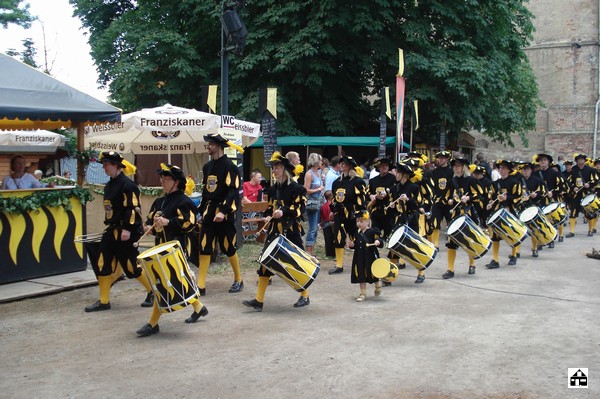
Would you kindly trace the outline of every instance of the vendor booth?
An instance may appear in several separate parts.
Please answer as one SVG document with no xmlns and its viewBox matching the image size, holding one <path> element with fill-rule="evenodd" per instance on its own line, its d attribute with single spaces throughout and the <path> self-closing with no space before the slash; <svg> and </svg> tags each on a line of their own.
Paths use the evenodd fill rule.
<svg viewBox="0 0 600 399">
<path fill-rule="evenodd" d="M 0 190 L 0 284 L 51 275 L 83 270 L 87 268 L 87 256 L 82 244 L 74 242 L 76 235 L 86 234 L 85 203 L 88 197 L 84 188 L 71 187 L 24 190 Z M 120 122 L 120 110 L 75 89 L 7 55 L 0 53 L 0 130 L 13 130 L 54 129 L 62 127 L 75 127 L 78 133 L 78 149 L 83 151 L 83 125 L 101 122 Z"/>
</svg>

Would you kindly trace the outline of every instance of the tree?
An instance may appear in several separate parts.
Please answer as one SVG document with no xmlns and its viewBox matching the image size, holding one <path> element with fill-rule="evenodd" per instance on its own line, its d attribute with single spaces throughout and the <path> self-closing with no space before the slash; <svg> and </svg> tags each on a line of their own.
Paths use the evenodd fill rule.
<svg viewBox="0 0 600 399">
<path fill-rule="evenodd" d="M 22 42 L 24 49 L 23 51 L 18 51 L 14 49 L 10 49 L 6 51 L 6 54 L 12 57 L 20 57 L 22 62 L 34 68 L 39 68 L 39 65 L 36 63 L 35 58 L 37 51 L 35 47 L 35 44 L 31 38 L 27 38 L 22 40 Z"/>
<path fill-rule="evenodd" d="M 304 2 L 277 2 L 273 0 L 254 0 L 238 11 L 249 31 L 244 54 L 230 56 L 230 114 L 252 120 L 258 107 L 258 88 L 278 87 L 278 128 L 286 134 L 333 135 L 376 134 L 380 106 L 367 100 L 383 86 L 392 86 L 397 69 L 397 48 L 403 48 L 406 56 L 407 100 L 420 99 L 422 134 L 438 132 L 441 125 L 451 132 L 477 128 L 495 140 L 511 143 L 510 134 L 518 131 L 525 140 L 525 131 L 535 128 L 535 110 L 539 102 L 535 80 L 523 50 L 532 38 L 531 15 L 520 0 L 462 0 L 443 3 L 435 0 L 372 0 Z M 220 2 L 163 0 L 70 0 L 84 25 L 90 29 L 90 45 L 100 73 L 100 83 L 110 86 L 111 99 L 127 111 L 169 102 L 184 106 L 198 107 L 200 87 L 220 82 Z"/>
<path fill-rule="evenodd" d="M 24 28 L 29 28 L 32 21 L 36 19 L 29 14 L 29 3 L 21 6 L 22 0 L 0 0 L 0 25 L 5 28 L 7 28 L 9 24 L 15 24 Z"/>
</svg>

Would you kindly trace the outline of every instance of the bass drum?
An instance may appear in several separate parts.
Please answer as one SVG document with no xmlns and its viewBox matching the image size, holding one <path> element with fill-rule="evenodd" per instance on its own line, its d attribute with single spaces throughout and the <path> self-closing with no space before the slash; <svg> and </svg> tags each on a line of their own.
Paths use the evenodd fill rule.
<svg viewBox="0 0 600 399">
<path fill-rule="evenodd" d="M 399 271 L 398 266 L 388 260 L 383 258 L 379 258 L 374 261 L 371 266 L 371 272 L 374 277 L 381 279 L 387 282 L 392 282 L 399 276 Z"/>
<path fill-rule="evenodd" d="M 594 194 L 589 194 L 581 200 L 581 205 L 584 210 L 590 215 L 595 215 L 600 209 L 600 199 Z"/>
<path fill-rule="evenodd" d="M 541 209 L 536 206 L 532 206 L 527 208 L 521 213 L 519 217 L 522 222 L 526 224 L 531 235 L 534 236 L 540 245 L 547 245 L 556 239 L 558 233 L 552 224 L 545 217 Z"/>
<path fill-rule="evenodd" d="M 314 261 L 316 259 L 294 244 L 284 236 L 280 235 L 268 245 L 259 259 L 259 263 L 275 274 L 282 278 L 285 282 L 298 292 L 306 290 L 314 281 L 320 270 L 320 264 Z"/>
<path fill-rule="evenodd" d="M 190 269 L 185 257 L 185 255 L 178 241 L 170 241 L 151 248 L 138 255 L 137 260 L 140 265 L 144 270 L 149 280 L 161 313 L 167 313 L 182 309 L 188 305 L 197 301 L 200 297 L 196 283 L 196 279 Z"/>
<path fill-rule="evenodd" d="M 470 257 L 477 259 L 482 257 L 488 252 L 491 247 L 491 240 L 477 224 L 467 215 L 462 215 L 453 220 L 448 227 L 447 232 L 448 237 L 468 253 Z"/>
<path fill-rule="evenodd" d="M 524 241 L 527 236 L 527 227 L 517 218 L 505 209 L 504 208 L 500 208 L 489 217 L 486 224 L 491 227 L 494 233 L 506 242 L 512 247 L 516 247 Z"/>
<path fill-rule="evenodd" d="M 431 264 L 437 255 L 438 251 L 433 244 L 421 236 L 407 225 L 402 225 L 393 232 L 388 243 L 388 249 L 394 253 L 400 256 L 413 266 L 419 270 L 424 270 Z"/>
</svg>

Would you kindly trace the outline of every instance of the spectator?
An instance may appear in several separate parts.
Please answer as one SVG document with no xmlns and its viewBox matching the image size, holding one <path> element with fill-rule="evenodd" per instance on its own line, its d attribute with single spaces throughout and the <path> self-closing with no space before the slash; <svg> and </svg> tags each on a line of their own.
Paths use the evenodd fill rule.
<svg viewBox="0 0 600 399">
<path fill-rule="evenodd" d="M 10 167 L 11 171 L 10 175 L 5 177 L 3 180 L 1 190 L 10 190 L 38 188 L 42 187 L 41 183 L 32 175 L 26 172 L 26 160 L 24 156 L 20 155 L 14 155 L 10 161 Z"/>
<path fill-rule="evenodd" d="M 475 164 L 484 167 L 486 172 L 487 176 L 491 176 L 492 172 L 492 169 L 488 163 L 484 158 L 484 154 L 480 152 L 481 153 L 476 154 L 476 159 L 474 163 Z"/>
<path fill-rule="evenodd" d="M 563 173 L 566 169 L 565 164 L 564 166 L 565 158 L 565 157 L 559 154 L 557 164 L 559 168 L 559 172 Z"/>
<path fill-rule="evenodd" d="M 67 170 L 63 172 L 63 178 L 67 179 L 72 180 L 71 176 L 71 172 Z"/>
<path fill-rule="evenodd" d="M 306 213 L 308 221 L 308 230 L 306 236 L 306 250 L 310 255 L 314 255 L 314 248 L 317 236 L 319 220 L 319 213 L 321 205 L 322 194 L 324 187 L 320 170 L 322 156 L 316 153 L 310 153 L 307 163 L 307 172 L 304 181 L 304 187 L 306 190 L 306 195 L 307 199 L 306 204 Z"/>
<path fill-rule="evenodd" d="M 340 158 L 339 156 L 334 156 L 331 160 L 330 164 L 330 168 L 326 176 L 325 183 L 325 191 L 331 191 L 333 182 L 340 176 L 340 171 L 341 165 L 339 164 Z"/>
<path fill-rule="evenodd" d="M 262 179 L 262 173 L 256 169 L 251 172 L 250 180 L 243 183 L 243 194 L 242 203 L 245 204 L 245 203 L 262 201 L 262 187 L 261 183 Z"/>
<path fill-rule="evenodd" d="M 489 176 L 492 181 L 495 181 L 501 178 L 500 172 L 498 170 L 496 166 L 496 163 L 492 161 L 490 161 L 488 165 L 489 168 L 490 166 L 491 171 Z"/>
<path fill-rule="evenodd" d="M 38 169 L 39 170 L 35 170 L 33 174 L 35 178 L 39 181 L 40 181 L 43 176 L 43 172 L 42 171 Z"/>
</svg>

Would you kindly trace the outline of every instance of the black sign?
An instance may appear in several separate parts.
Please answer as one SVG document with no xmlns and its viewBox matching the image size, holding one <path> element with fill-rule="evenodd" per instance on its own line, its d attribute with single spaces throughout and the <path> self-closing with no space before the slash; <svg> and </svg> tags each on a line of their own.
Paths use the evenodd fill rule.
<svg viewBox="0 0 600 399">
<path fill-rule="evenodd" d="M 386 116 L 384 113 L 381 117 L 380 126 L 380 138 L 378 155 L 381 159 L 382 158 L 386 156 L 386 137 L 387 123 Z"/>
<path fill-rule="evenodd" d="M 277 143 L 276 121 L 277 120 L 267 113 L 266 114 L 262 121 L 261 126 L 261 130 L 263 139 L 264 159 L 265 166 L 269 167 L 270 165 L 269 160 L 274 152 L 276 151 Z"/>
</svg>

